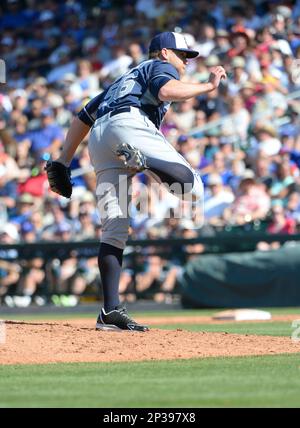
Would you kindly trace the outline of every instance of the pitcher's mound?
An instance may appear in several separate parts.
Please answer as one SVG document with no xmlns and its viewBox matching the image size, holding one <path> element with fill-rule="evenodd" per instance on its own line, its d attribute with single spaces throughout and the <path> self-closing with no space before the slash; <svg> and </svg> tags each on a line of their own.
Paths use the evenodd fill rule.
<svg viewBox="0 0 300 428">
<path fill-rule="evenodd" d="M 300 351 L 300 345 L 294 342 L 288 337 L 282 337 L 243 335 L 222 333 L 192 332 L 180 329 L 174 330 L 164 330 L 152 329 L 148 332 L 143 333 L 133 332 L 103 332 L 94 330 L 94 322 L 88 320 L 77 322 L 13 322 L 9 321 L 5 322 L 6 336 L 5 343 L 0 344 L 0 364 L 32 364 L 70 362 L 102 362 L 183 359 L 202 357 L 259 355 L 286 353 L 296 353 Z"/>
</svg>

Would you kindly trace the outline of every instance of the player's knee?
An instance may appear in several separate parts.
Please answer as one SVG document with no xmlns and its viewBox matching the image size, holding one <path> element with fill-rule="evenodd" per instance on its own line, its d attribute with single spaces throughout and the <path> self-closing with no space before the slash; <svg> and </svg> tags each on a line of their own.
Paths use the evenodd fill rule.
<svg viewBox="0 0 300 428">
<path fill-rule="evenodd" d="M 183 195 L 185 200 L 188 200 L 192 202 L 196 202 L 203 199 L 204 189 L 202 181 L 200 177 L 197 173 L 193 173 L 193 181 L 188 183 L 185 183 L 183 187 Z"/>
<path fill-rule="evenodd" d="M 196 202 L 200 200 L 203 200 L 204 190 L 203 182 L 202 181 L 199 175 L 200 174 L 195 173 L 194 176 L 194 182 L 193 186 L 192 191 L 193 202 Z"/>
<path fill-rule="evenodd" d="M 204 190 L 202 181 L 200 175 L 194 171 L 190 170 L 187 168 L 181 172 L 184 172 L 183 176 L 184 178 L 184 184 L 181 183 L 181 191 L 185 198 L 189 199 L 193 202 L 195 202 L 203 198 L 203 196 Z"/>
<path fill-rule="evenodd" d="M 126 238 L 118 235 L 118 237 L 112 236 L 108 233 L 103 232 L 101 238 L 101 242 L 104 243 L 105 243 L 120 249 L 125 249 L 126 244 L 128 236 L 127 234 Z"/>
<path fill-rule="evenodd" d="M 101 241 L 121 249 L 125 248 L 128 237 L 128 232 L 129 226 L 128 219 L 114 218 L 115 219 L 110 219 L 106 221 L 102 222 L 102 228 Z"/>
</svg>

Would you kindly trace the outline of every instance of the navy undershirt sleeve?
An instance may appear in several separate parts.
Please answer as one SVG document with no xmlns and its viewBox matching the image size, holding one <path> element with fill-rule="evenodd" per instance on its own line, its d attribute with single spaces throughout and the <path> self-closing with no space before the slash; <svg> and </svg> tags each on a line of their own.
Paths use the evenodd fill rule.
<svg viewBox="0 0 300 428">
<path fill-rule="evenodd" d="M 87 125 L 91 127 L 94 123 L 96 119 L 97 115 L 97 111 L 99 106 L 102 101 L 102 93 L 101 93 L 88 102 L 84 108 L 79 111 L 78 115 L 77 115 L 79 119 Z"/>
<path fill-rule="evenodd" d="M 179 74 L 173 65 L 169 63 L 161 61 L 156 61 L 153 65 L 150 78 L 149 85 L 149 89 L 151 93 L 154 97 L 158 99 L 158 95 L 160 88 L 164 85 L 170 80 L 179 80 Z"/>
</svg>

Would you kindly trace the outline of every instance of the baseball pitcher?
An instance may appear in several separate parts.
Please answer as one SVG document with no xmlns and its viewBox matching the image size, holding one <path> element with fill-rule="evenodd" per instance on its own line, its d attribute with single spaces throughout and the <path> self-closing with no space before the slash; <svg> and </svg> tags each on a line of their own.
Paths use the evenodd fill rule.
<svg viewBox="0 0 300 428">
<path fill-rule="evenodd" d="M 147 331 L 148 327 L 137 323 L 128 316 L 126 308 L 119 302 L 119 280 L 121 271 L 123 252 L 127 241 L 130 217 L 122 205 L 122 180 L 126 182 L 128 190 L 133 174 L 145 170 L 161 182 L 166 183 L 180 195 L 189 193 L 193 201 L 201 200 L 203 193 L 203 187 L 200 177 L 187 162 L 164 137 L 159 128 L 164 116 L 172 101 L 182 101 L 211 91 L 218 87 L 220 82 L 226 75 L 224 68 L 219 66 L 212 69 L 207 83 L 186 83 L 179 81 L 185 72 L 187 60 L 197 56 L 198 52 L 189 49 L 182 34 L 171 32 L 164 32 L 155 36 L 151 41 L 149 48 L 149 59 L 127 72 L 113 83 L 103 92 L 89 102 L 74 119 L 68 132 L 59 158 L 48 162 L 46 168 L 51 190 L 70 199 L 72 192 L 72 185 L 69 165 L 79 144 L 90 130 L 88 147 L 91 161 L 97 177 L 97 198 L 102 224 L 102 233 L 98 261 L 103 286 L 104 304 L 97 319 L 96 330 L 120 330 Z M 130 204 L 130 196 L 128 193 L 125 203 Z"/>
</svg>

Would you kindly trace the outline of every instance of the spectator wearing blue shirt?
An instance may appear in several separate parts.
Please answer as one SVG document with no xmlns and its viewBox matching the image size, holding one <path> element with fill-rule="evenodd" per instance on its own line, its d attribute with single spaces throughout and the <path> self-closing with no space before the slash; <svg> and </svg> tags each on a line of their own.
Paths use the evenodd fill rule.
<svg viewBox="0 0 300 428">
<path fill-rule="evenodd" d="M 213 161 L 211 165 L 210 171 L 206 174 L 202 176 L 202 180 L 205 187 L 207 187 L 208 183 L 209 172 L 210 173 L 214 173 L 219 174 L 219 175 L 222 179 L 223 185 L 229 185 L 230 181 L 233 176 L 233 172 L 230 170 L 226 168 L 225 157 L 223 153 L 219 151 L 213 155 Z M 209 169 L 207 166 L 206 170 Z"/>
<path fill-rule="evenodd" d="M 42 110 L 41 117 L 41 127 L 31 133 L 30 137 L 32 144 L 30 149 L 32 153 L 36 158 L 42 155 L 46 152 L 53 154 L 57 152 L 61 145 L 64 137 L 62 128 L 54 122 L 54 114 L 53 110 L 47 108 Z"/>
<path fill-rule="evenodd" d="M 16 30 L 26 27 L 28 23 L 28 18 L 26 15 L 24 10 L 21 10 L 21 5 L 19 0 L 7 0 L 7 11 L 3 16 L 0 21 L 0 28 L 2 29 L 6 29 L 8 28 Z"/>
<path fill-rule="evenodd" d="M 28 120 L 26 116 L 22 115 L 23 116 L 19 116 L 17 120 L 15 120 L 13 124 L 14 126 L 15 133 L 13 135 L 14 140 L 18 143 L 24 142 L 25 140 L 29 141 L 30 139 L 30 133 L 27 128 L 28 124 Z"/>
<path fill-rule="evenodd" d="M 19 226 L 30 218 L 31 215 L 34 210 L 35 206 L 35 200 L 33 196 L 31 194 L 27 193 L 23 193 L 19 198 L 17 202 L 17 205 L 15 213 L 10 219 L 11 223 L 12 223 L 17 226 Z"/>
</svg>

